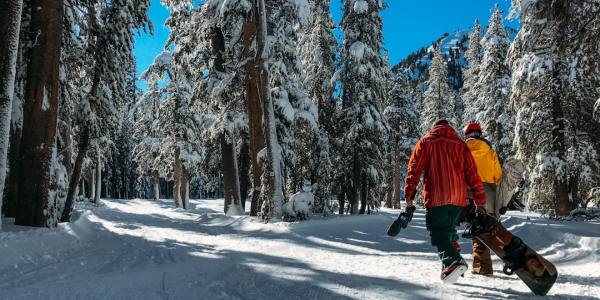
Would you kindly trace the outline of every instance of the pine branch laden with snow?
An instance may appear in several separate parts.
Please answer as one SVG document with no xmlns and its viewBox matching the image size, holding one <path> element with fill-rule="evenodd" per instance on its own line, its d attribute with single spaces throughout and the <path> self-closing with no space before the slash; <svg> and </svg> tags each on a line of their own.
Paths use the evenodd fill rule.
<svg viewBox="0 0 600 300">
<path fill-rule="evenodd" d="M 445 119 L 456 127 L 457 119 L 455 112 L 455 95 L 449 86 L 447 72 L 445 62 L 439 46 L 434 49 L 434 55 L 429 72 L 429 79 L 427 82 L 427 89 L 423 95 L 423 100 L 422 109 L 420 113 L 420 126 L 421 134 L 425 134 L 431 128 L 435 121 Z"/>
<path fill-rule="evenodd" d="M 473 73 L 474 84 L 467 92 L 466 99 L 470 99 L 465 104 L 471 120 L 480 123 L 487 139 L 492 143 L 500 157 L 504 159 L 510 156 L 513 139 L 514 113 L 509 105 L 509 100 L 511 87 L 510 78 L 511 73 L 506 59 L 510 43 L 508 36 L 504 28 L 502 11 L 496 6 L 490 19 L 488 29 L 481 41 L 483 49 L 483 56 L 478 66 L 478 70 Z"/>
<path fill-rule="evenodd" d="M 598 43 L 590 39 L 596 31 L 581 31 L 575 36 L 571 35 L 573 28 L 580 28 L 585 25 L 597 28 L 599 21 L 592 22 L 599 9 L 588 3 L 571 3 L 567 1 L 531 1 L 521 13 L 522 29 L 511 47 L 509 57 L 513 71 L 511 101 L 517 112 L 515 134 L 515 145 L 518 157 L 527 163 L 531 176 L 528 197 L 529 207 L 559 215 L 566 215 L 581 202 L 591 188 L 600 186 L 600 163 L 598 138 L 600 127 L 592 118 L 590 112 L 598 96 L 598 90 L 588 84 L 598 80 L 598 69 L 589 66 L 598 66 Z"/>
<path fill-rule="evenodd" d="M 346 186 L 352 187 L 350 193 L 355 196 L 361 190 L 361 213 L 364 213 L 368 202 L 375 189 L 382 182 L 384 151 L 389 129 L 387 123 L 383 117 L 383 105 L 386 101 L 387 80 L 386 75 L 387 66 L 381 54 L 382 46 L 382 21 L 380 12 L 384 7 L 383 1 L 366 0 L 345 1 L 343 6 L 344 14 L 341 25 L 344 32 L 344 42 L 341 49 L 341 63 L 340 80 L 343 91 L 340 118 L 338 124 L 341 134 L 336 142 L 340 147 L 340 160 Z M 358 197 L 354 196 L 355 203 L 351 203 L 354 213 L 358 212 Z"/>
</svg>

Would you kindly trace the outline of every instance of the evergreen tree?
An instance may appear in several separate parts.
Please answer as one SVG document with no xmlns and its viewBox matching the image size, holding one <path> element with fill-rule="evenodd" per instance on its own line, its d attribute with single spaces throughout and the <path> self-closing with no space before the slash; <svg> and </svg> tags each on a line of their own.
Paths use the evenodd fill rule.
<svg viewBox="0 0 600 300">
<path fill-rule="evenodd" d="M 382 1 L 370 0 L 344 1 L 343 9 L 344 13 L 341 25 L 344 32 L 344 41 L 341 51 L 341 68 L 340 75 L 343 92 L 342 97 L 342 109 L 340 113 L 339 128 L 343 130 L 343 134 L 339 137 L 340 161 L 345 183 L 341 189 L 348 187 L 350 204 L 352 213 L 359 213 L 358 204 L 359 198 L 361 204 L 360 213 L 365 213 L 368 204 L 369 208 L 378 207 L 379 199 L 375 200 L 373 196 L 376 189 L 383 179 L 383 161 L 388 130 L 388 126 L 384 119 L 382 114 L 386 96 L 386 67 L 382 54 L 382 20 L 379 12 L 385 7 Z"/>
<path fill-rule="evenodd" d="M 309 0 L 311 16 L 310 22 L 302 32 L 300 42 L 300 53 L 303 65 L 302 80 L 309 96 L 317 107 L 320 127 L 316 136 L 310 137 L 312 141 L 308 154 L 311 161 L 310 180 L 316 184 L 314 212 L 321 212 L 325 210 L 326 199 L 331 193 L 332 174 L 330 137 L 334 135 L 334 124 L 335 102 L 333 97 L 334 87 L 331 80 L 335 72 L 335 64 L 337 44 L 332 31 L 335 27 L 329 9 L 329 1 L 319 0 Z"/>
<path fill-rule="evenodd" d="M 409 91 L 410 89 L 409 84 L 404 78 L 400 77 L 392 80 L 392 87 L 389 97 L 390 102 L 384 112 L 387 121 L 390 127 L 389 152 L 389 164 L 392 166 L 391 175 L 388 181 L 391 182 L 390 201 L 391 207 L 398 208 L 400 207 L 401 182 L 409 161 L 412 150 L 418 139 L 418 118 Z"/>
<path fill-rule="evenodd" d="M 420 126 L 421 134 L 425 134 L 436 120 L 445 119 L 455 126 L 457 125 L 455 111 L 455 95 L 448 83 L 448 78 L 443 56 L 440 49 L 440 44 L 435 49 L 434 55 L 429 72 L 429 79 L 427 82 L 427 89 L 423 95 L 423 100 L 422 109 L 420 113 Z"/>
<path fill-rule="evenodd" d="M 597 143 L 594 138 L 600 130 L 597 123 L 590 120 L 593 104 L 598 96 L 593 87 L 588 89 L 589 82 L 596 80 L 597 71 L 590 71 L 588 66 L 597 60 L 597 44 L 589 43 L 589 39 L 594 32 L 585 27 L 592 26 L 599 10 L 593 3 L 562 1 L 515 1 L 514 6 L 520 8 L 521 30 L 512 45 L 509 55 L 513 71 L 511 101 L 517 110 L 515 136 L 515 144 L 518 156 L 526 163 L 529 173 L 528 204 L 531 209 L 538 209 L 551 214 L 566 215 L 590 193 L 591 187 L 599 185 L 599 161 Z"/>
<path fill-rule="evenodd" d="M 480 65 L 483 54 L 483 50 L 480 42 L 481 38 L 481 28 L 479 20 L 476 20 L 473 29 L 469 35 L 469 44 L 465 54 L 465 58 L 468 63 L 468 66 L 464 73 L 463 95 L 462 96 L 465 108 L 463 117 L 464 123 L 469 123 L 475 121 L 476 112 L 475 108 L 479 106 L 476 103 L 477 97 L 477 93 L 475 89 L 475 86 L 478 81 Z"/>
<path fill-rule="evenodd" d="M 503 18 L 502 13 L 496 4 L 496 6 L 490 19 L 488 30 L 481 41 L 484 51 L 484 55 L 479 67 L 477 82 L 472 91 L 477 100 L 472 104 L 471 111 L 475 113 L 475 121 L 481 124 L 484 132 L 489 140 L 495 147 L 501 159 L 508 157 L 511 152 L 512 138 L 514 123 L 514 112 L 509 108 L 510 84 L 510 70 L 506 59 L 510 42 L 503 25 Z"/>
</svg>

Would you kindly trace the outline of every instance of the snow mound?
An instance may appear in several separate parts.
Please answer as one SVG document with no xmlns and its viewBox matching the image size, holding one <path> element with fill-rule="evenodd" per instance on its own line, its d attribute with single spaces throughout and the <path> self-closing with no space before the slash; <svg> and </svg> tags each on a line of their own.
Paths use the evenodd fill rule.
<svg viewBox="0 0 600 300">
<path fill-rule="evenodd" d="M 502 264 L 497 257 L 493 258 L 495 274 L 492 279 L 467 273 L 454 285 L 445 285 L 439 281 L 440 263 L 426 231 L 424 210 L 417 210 L 410 225 L 393 239 L 384 232 L 400 211 L 385 209 L 372 215 L 313 217 L 308 221 L 291 223 L 281 222 L 265 224 L 259 218 L 246 216 L 229 217 L 223 213 L 223 200 L 190 200 L 192 209 L 187 210 L 172 208 L 172 200 L 103 200 L 103 206 L 78 208 L 78 218 L 71 224 L 61 224 L 55 229 L 33 229 L 7 225 L 8 232 L 0 232 L 0 299 L 194 299 L 243 299 L 523 299 L 533 296 L 527 287 L 515 276 L 501 274 Z M 598 269 L 600 265 L 600 222 L 572 222 L 543 219 L 539 215 L 510 212 L 502 221 L 505 226 L 557 266 L 559 274 L 556 284 L 546 297 L 552 299 L 598 299 L 600 292 Z M 464 258 L 471 262 L 471 240 L 460 240 Z M 310 199 L 298 192 L 293 201 L 308 203 Z"/>
</svg>

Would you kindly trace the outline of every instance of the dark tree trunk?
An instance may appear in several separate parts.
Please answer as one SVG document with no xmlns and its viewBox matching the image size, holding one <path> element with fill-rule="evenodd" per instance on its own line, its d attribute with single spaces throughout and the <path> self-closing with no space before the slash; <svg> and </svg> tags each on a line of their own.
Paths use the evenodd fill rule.
<svg viewBox="0 0 600 300">
<path fill-rule="evenodd" d="M 31 48 L 25 93 L 24 118 L 20 157 L 19 188 L 18 197 L 19 201 L 15 224 L 19 225 L 41 227 L 48 226 L 49 198 L 50 174 L 53 148 L 55 144 L 57 123 L 58 101 L 60 92 L 59 75 L 59 64 L 62 38 L 63 0 L 31 0 L 31 28 L 32 40 L 38 41 Z"/>
<path fill-rule="evenodd" d="M 89 131 L 87 127 L 84 127 L 80 138 L 77 156 L 74 167 L 72 171 L 73 172 L 69 183 L 69 187 L 64 209 L 60 221 L 63 222 L 68 222 L 70 221 L 78 184 L 80 181 L 82 167 L 83 163 L 89 144 Z"/>
<path fill-rule="evenodd" d="M 4 206 L 3 209 L 6 217 L 15 217 L 17 208 L 18 200 L 17 196 L 18 192 L 19 178 L 19 167 L 21 134 L 21 128 L 17 126 L 13 126 L 10 142 L 9 161 L 10 170 L 8 176 L 7 185 L 5 189 L 6 193 Z"/>
<path fill-rule="evenodd" d="M 361 167 L 359 159 L 358 150 L 355 150 L 354 153 L 353 161 L 352 180 L 352 184 L 350 204 L 350 214 L 357 214 L 359 209 L 358 204 L 360 187 L 361 173 Z"/>
<path fill-rule="evenodd" d="M 12 100 L 14 93 L 14 85 L 16 73 L 16 66 L 19 41 L 21 15 L 23 4 L 21 0 L 2 0 L 0 3 L 0 216 L 2 211 L 7 170 L 8 163 L 7 158 L 11 130 L 10 129 L 12 110 Z M 0 222 L 0 230 L 2 226 Z"/>
<path fill-rule="evenodd" d="M 100 151 L 96 150 L 96 161 L 97 159 L 96 166 L 96 182 L 95 193 L 93 202 L 95 203 L 99 203 L 100 201 L 102 189 L 102 168 Z"/>
<path fill-rule="evenodd" d="M 180 191 L 179 193 L 183 209 L 188 209 L 189 207 L 189 190 L 188 177 L 188 173 L 184 166 L 182 164 L 181 173 L 179 179 L 179 187 Z"/>
<path fill-rule="evenodd" d="M 247 137 L 243 139 L 240 151 L 238 161 L 238 166 L 240 189 L 240 201 L 243 209 L 245 210 L 246 202 L 246 197 L 251 186 L 249 175 L 250 167 L 250 148 Z"/>
<path fill-rule="evenodd" d="M 360 193 L 360 202 L 361 204 L 359 214 L 365 214 L 367 208 L 368 202 L 368 189 L 369 191 L 368 183 L 368 179 L 365 173 L 361 178 Z"/>
<path fill-rule="evenodd" d="M 153 190 L 153 199 L 156 201 L 158 201 L 160 196 L 160 183 L 158 171 L 154 171 L 152 178 Z"/>
<path fill-rule="evenodd" d="M 231 204 L 235 205 L 239 207 L 242 205 L 239 203 L 240 197 L 238 175 L 236 165 L 236 153 L 234 144 L 227 140 L 226 136 L 222 133 L 221 140 L 222 168 L 224 191 L 224 211 L 226 214 Z"/>
<path fill-rule="evenodd" d="M 345 214 L 344 213 L 346 199 L 346 195 L 345 192 L 342 191 L 339 195 L 338 197 L 339 207 L 339 212 L 337 212 L 341 215 Z"/>
<path fill-rule="evenodd" d="M 260 67 L 257 62 L 253 48 L 256 36 L 256 10 L 253 10 L 246 22 L 244 28 L 244 55 L 247 61 L 245 65 L 245 80 L 246 106 L 249 122 L 250 148 L 250 157 L 252 169 L 252 199 L 250 213 L 251 216 L 256 216 L 259 210 L 262 167 L 260 165 L 258 157 L 259 151 L 265 147 L 265 143 L 262 125 L 262 118 L 263 114 L 259 86 L 259 73 Z"/>
<path fill-rule="evenodd" d="M 181 171 L 182 168 L 180 156 L 180 151 L 178 147 L 177 147 L 175 151 L 174 171 L 173 186 L 173 198 L 175 207 L 182 208 L 183 206 L 181 199 L 180 191 L 181 191 L 180 187 Z"/>
<path fill-rule="evenodd" d="M 400 153 L 400 149 L 396 146 L 393 151 L 394 151 L 393 160 L 393 172 L 392 176 L 393 180 L 392 185 L 392 196 L 391 203 L 393 208 L 400 208 L 400 195 L 401 191 L 400 184 L 401 178 Z"/>
</svg>

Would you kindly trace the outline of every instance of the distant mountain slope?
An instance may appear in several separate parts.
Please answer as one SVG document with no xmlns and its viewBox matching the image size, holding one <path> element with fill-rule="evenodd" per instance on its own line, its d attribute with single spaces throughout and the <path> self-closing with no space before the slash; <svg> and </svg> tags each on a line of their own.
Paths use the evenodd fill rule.
<svg viewBox="0 0 600 300">
<path fill-rule="evenodd" d="M 464 54 L 469 44 L 469 34 L 472 29 L 468 29 L 458 30 L 452 33 L 445 33 L 438 39 L 431 44 L 416 51 L 410 54 L 392 69 L 396 76 L 408 80 L 412 83 L 413 87 L 427 80 L 428 76 L 428 71 L 433 55 L 433 49 L 441 42 L 442 53 L 446 58 L 449 77 L 449 83 L 454 90 L 459 90 L 463 84 L 463 72 L 468 64 L 464 57 Z M 518 31 L 512 28 L 506 28 L 511 41 L 515 38 Z M 482 29 L 482 36 L 487 31 L 486 27 Z"/>
</svg>

